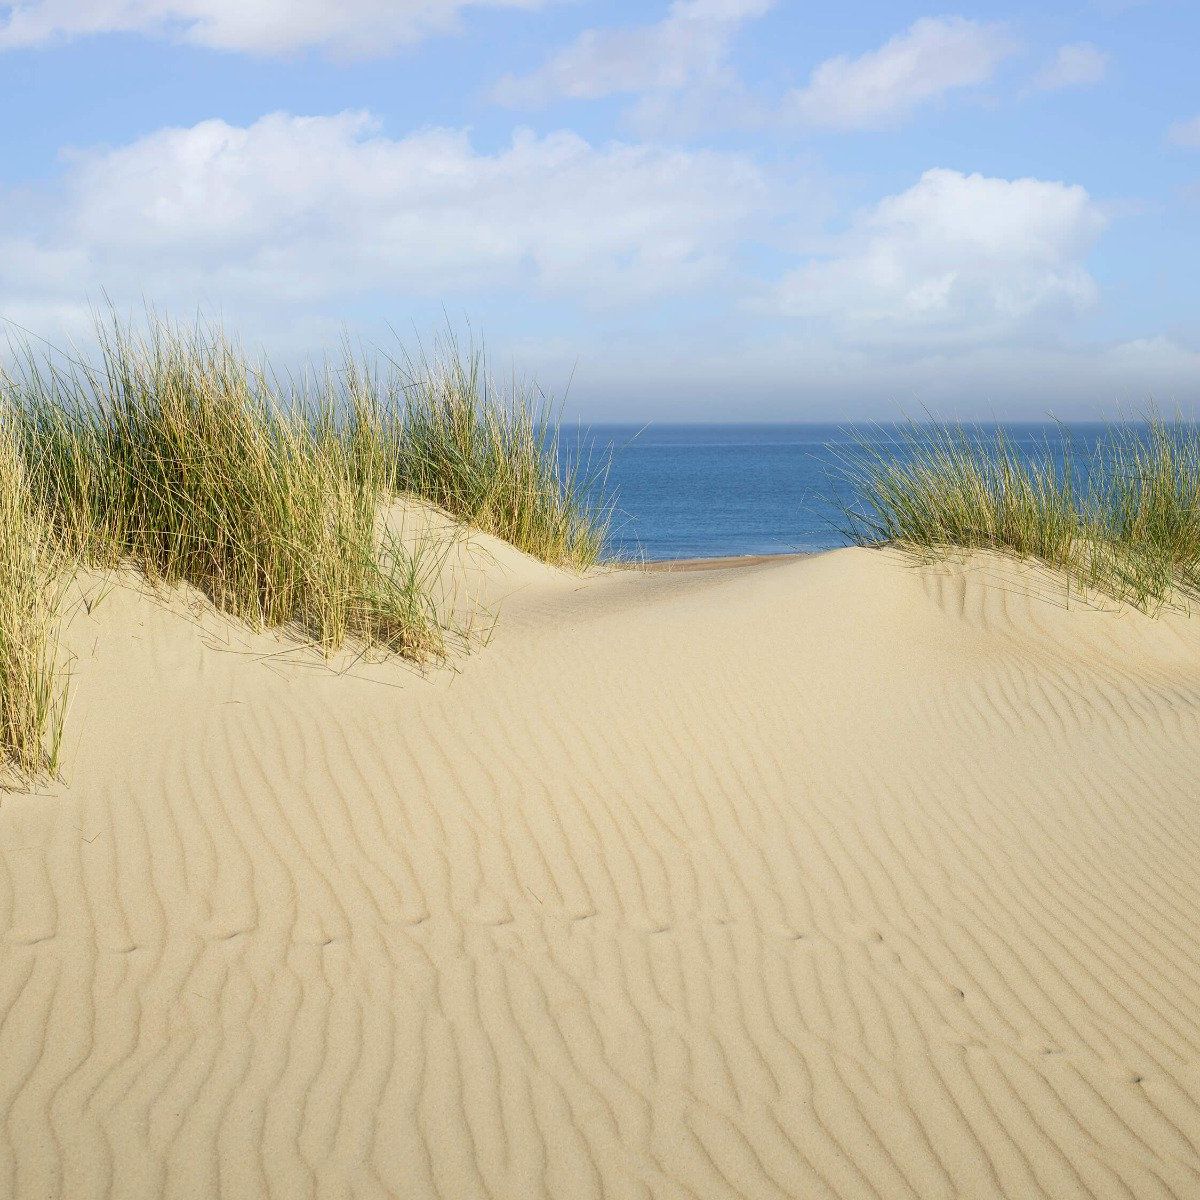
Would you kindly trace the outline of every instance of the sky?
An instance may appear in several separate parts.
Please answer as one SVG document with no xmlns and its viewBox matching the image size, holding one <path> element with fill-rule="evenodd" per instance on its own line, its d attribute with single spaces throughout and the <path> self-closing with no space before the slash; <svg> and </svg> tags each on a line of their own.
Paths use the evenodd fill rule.
<svg viewBox="0 0 1200 1200">
<path fill-rule="evenodd" d="M 533 379 L 586 421 L 836 421 L 918 415 L 1013 419 L 1108 417 L 1200 405 L 1200 75 L 1200 6 L 1191 0 L 999 0 L 935 8 L 905 0 L 173 0 L 25 0 L 0 6 L 0 320 L 60 346 L 85 346 L 96 307 L 221 321 L 250 347 L 288 365 L 332 354 L 347 337 L 373 354 L 430 339 L 447 326 L 485 342 L 494 371 Z"/>
</svg>

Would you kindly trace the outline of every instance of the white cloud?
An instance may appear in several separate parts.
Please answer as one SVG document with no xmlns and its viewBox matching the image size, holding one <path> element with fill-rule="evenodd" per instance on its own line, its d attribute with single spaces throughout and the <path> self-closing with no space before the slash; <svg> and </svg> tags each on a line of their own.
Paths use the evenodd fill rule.
<svg viewBox="0 0 1200 1200">
<path fill-rule="evenodd" d="M 1036 90 L 1057 90 L 1071 87 L 1092 85 L 1101 82 L 1105 77 L 1110 60 L 1110 54 L 1091 43 L 1081 42 L 1061 46 L 1054 58 L 1035 78 L 1032 85 Z"/>
<path fill-rule="evenodd" d="M 1168 139 L 1175 144 L 1184 148 L 1195 149 L 1200 148 L 1200 114 L 1189 119 L 1177 121 L 1170 128 L 1168 132 Z"/>
<path fill-rule="evenodd" d="M 174 38 L 215 49 L 270 55 L 320 47 L 341 55 L 375 55 L 455 28 L 462 13 L 471 8 L 538 9 L 548 0 L 191 0 L 26 0 L 15 3 L 0 3 L 0 49 L 39 45 L 56 40 L 115 32 Z"/>
<path fill-rule="evenodd" d="M 825 319 L 844 335 L 864 341 L 904 338 L 916 343 L 988 342 L 1029 331 L 1033 323 L 1076 312 L 1094 302 L 1097 287 L 1082 263 L 1107 220 L 1082 187 L 1030 179 L 1007 180 L 932 168 L 908 191 L 886 198 L 858 218 L 841 240 L 834 255 L 810 262 L 784 277 L 776 298 L 784 313 Z"/>
<path fill-rule="evenodd" d="M 21 270 L 21 277 L 62 280 L 60 294 L 77 300 L 88 287 L 192 307 L 201 296 L 222 302 L 301 305 L 380 292 L 451 299 L 465 289 L 519 289 L 523 294 L 568 295 L 599 306 L 688 288 L 720 271 L 750 217 L 768 203 L 768 183 L 751 161 L 737 155 L 613 144 L 597 148 L 571 132 L 538 137 L 522 131 L 496 153 L 479 153 L 463 131 L 430 129 L 399 139 L 385 137 L 367 114 L 350 113 L 329 117 L 268 116 L 245 128 L 212 119 L 189 128 L 164 129 L 120 148 L 77 154 L 70 159 L 64 195 L 52 225 L 26 231 L 19 243 L 24 262 L 35 256 L 54 270 Z"/>
<path fill-rule="evenodd" d="M 538 106 L 558 97 L 597 99 L 614 94 L 677 91 L 698 80 L 726 79 L 725 60 L 731 37 L 744 22 L 767 13 L 775 0 L 675 0 L 664 19 L 658 23 L 623 29 L 591 29 L 553 56 L 541 69 L 526 77 L 507 76 L 497 86 L 493 94 L 500 102 L 516 106 Z"/>
<path fill-rule="evenodd" d="M 823 62 L 814 71 L 807 86 L 790 94 L 783 105 L 788 116 L 809 126 L 845 130 L 890 128 L 911 114 L 916 108 L 953 90 L 988 83 L 1000 63 L 1017 48 L 1004 24 L 979 22 L 958 17 L 923 18 L 878 49 L 853 59 L 841 55 Z"/>
</svg>

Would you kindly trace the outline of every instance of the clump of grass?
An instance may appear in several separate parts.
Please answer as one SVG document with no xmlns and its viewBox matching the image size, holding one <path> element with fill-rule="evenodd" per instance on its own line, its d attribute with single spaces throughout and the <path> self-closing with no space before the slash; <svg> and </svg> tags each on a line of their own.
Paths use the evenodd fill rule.
<svg viewBox="0 0 1200 1200">
<path fill-rule="evenodd" d="M 448 338 L 435 356 L 407 360 L 402 367 L 403 404 L 390 410 L 402 416 L 387 442 L 392 450 L 391 487 L 433 502 L 477 528 L 497 536 L 545 562 L 583 570 L 595 564 L 603 555 L 611 511 L 599 497 L 605 471 L 589 471 L 580 454 L 564 454 L 556 409 L 541 393 L 514 383 L 505 391 L 488 375 L 483 355 L 476 349 L 465 350 Z"/>
<path fill-rule="evenodd" d="M 1143 429 L 1129 428 L 1113 431 L 1110 459 L 1098 473 L 1092 503 L 1097 529 L 1096 540 L 1106 547 L 1119 586 L 1143 607 L 1158 602 L 1174 589 L 1192 593 L 1200 591 L 1200 428 L 1189 422 L 1165 422 L 1155 418 Z"/>
<path fill-rule="evenodd" d="M 923 557 L 939 557 L 956 550 L 989 550 L 1039 561 L 1064 572 L 1079 585 L 1152 610 L 1177 592 L 1195 592 L 1200 584 L 1200 430 L 1193 424 L 1151 418 L 1142 423 L 1108 427 L 1091 454 L 1081 460 L 1066 429 L 1032 452 L 1018 450 L 1003 430 L 985 431 L 950 425 L 908 425 L 886 444 L 862 444 L 850 457 L 847 473 L 859 501 L 848 513 L 848 534 L 860 545 L 895 545 Z"/>
<path fill-rule="evenodd" d="M 299 386 L 255 365 L 216 327 L 200 326 L 190 331 L 154 319 L 141 336 L 114 318 L 98 325 L 98 357 L 93 365 L 22 351 L 16 373 L 0 380 L 0 757 L 26 776 L 56 768 L 62 702 L 55 672 L 55 572 L 131 564 L 155 584 L 197 586 L 220 609 L 258 628 L 296 626 L 328 655 L 351 640 L 423 661 L 442 655 L 448 631 L 435 609 L 428 580 L 438 569 L 436 547 L 405 548 L 380 519 L 380 506 L 401 493 L 426 500 L 548 562 L 584 569 L 601 556 L 606 530 L 604 508 L 589 503 L 592 480 L 563 463 L 554 413 L 527 390 L 502 394 L 487 380 L 481 355 L 447 341 L 438 360 L 421 359 L 384 375 L 348 357 L 345 371 Z"/>
<path fill-rule="evenodd" d="M 1001 429 L 990 438 L 961 426 L 908 426 L 900 430 L 885 444 L 863 444 L 852 458 L 850 474 L 862 506 L 851 514 L 853 539 L 863 544 L 891 544 L 932 551 L 954 548 L 1002 550 L 1064 566 L 1071 558 L 1078 531 L 1078 505 L 1070 454 L 1056 455 L 1048 446 L 1034 458 L 1022 457 Z"/>
<path fill-rule="evenodd" d="M 328 653 L 353 638 L 421 659 L 440 651 L 439 626 L 402 578 L 380 574 L 375 511 L 384 482 L 373 460 L 364 457 L 352 464 L 337 440 L 321 436 L 301 404 L 292 403 L 217 330 L 186 333 L 160 323 L 142 340 L 116 324 L 101 331 L 99 369 L 75 368 L 66 374 L 30 359 L 14 390 L 12 419 L 27 462 L 37 462 L 34 495 L 64 550 L 87 566 L 135 565 L 154 583 L 195 585 L 218 607 L 258 628 L 296 625 Z"/>
<path fill-rule="evenodd" d="M 10 426 L 0 422 L 0 759 L 9 781 L 25 782 L 41 774 L 57 772 L 66 696 L 65 683 L 57 661 L 57 614 L 62 564 L 48 526 L 34 500 L 18 445 Z"/>
</svg>

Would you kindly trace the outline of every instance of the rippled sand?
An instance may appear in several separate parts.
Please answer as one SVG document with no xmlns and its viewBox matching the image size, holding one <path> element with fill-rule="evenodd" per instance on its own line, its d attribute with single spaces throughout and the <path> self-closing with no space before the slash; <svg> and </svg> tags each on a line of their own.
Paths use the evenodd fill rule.
<svg viewBox="0 0 1200 1200">
<path fill-rule="evenodd" d="M 335 674 L 282 639 L 249 634 L 180 593 L 164 601 L 122 585 L 70 622 L 76 679 L 68 727 L 67 784 L 0 804 L 0 1197 L 47 1197 L 710 1198 L 1197 1197 L 1200 1184 L 1200 620 L 1067 604 L 1056 580 L 991 558 L 929 568 L 865 549 L 697 572 L 568 576 L 478 537 L 446 567 L 460 606 L 476 600 L 500 615 L 490 643 L 424 678 L 403 664 L 341 661 Z"/>
</svg>

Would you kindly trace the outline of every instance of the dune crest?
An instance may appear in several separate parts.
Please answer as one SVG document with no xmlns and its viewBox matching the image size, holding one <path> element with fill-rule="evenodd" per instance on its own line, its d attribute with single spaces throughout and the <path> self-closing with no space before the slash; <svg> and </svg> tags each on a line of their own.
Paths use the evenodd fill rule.
<svg viewBox="0 0 1200 1200">
<path fill-rule="evenodd" d="M 487 647 L 424 676 L 400 661 L 320 660 L 275 636 L 252 634 L 180 593 L 167 602 L 122 585 L 73 617 L 67 637 L 77 659 L 62 786 L 0 802 L 0 1196 L 106 1197 L 806 1197 L 1180 1197 L 1200 1195 L 1200 833 L 1195 819 L 1200 737 L 1200 622 L 1065 599 L 1056 578 L 991 556 L 925 568 L 867 549 L 703 572 L 576 575 L 544 567 L 500 544 L 476 539 L 443 563 L 445 595 L 500 615 Z"/>
</svg>

